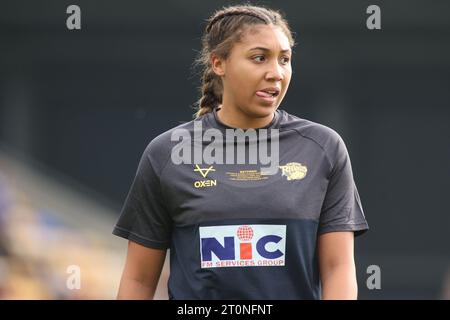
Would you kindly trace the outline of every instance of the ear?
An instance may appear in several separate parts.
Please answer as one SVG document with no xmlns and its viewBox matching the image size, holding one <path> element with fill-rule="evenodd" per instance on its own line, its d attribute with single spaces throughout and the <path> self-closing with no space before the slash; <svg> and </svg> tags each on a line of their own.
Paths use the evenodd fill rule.
<svg viewBox="0 0 450 320">
<path fill-rule="evenodd" d="M 220 76 L 224 76 L 225 74 L 226 64 L 225 60 L 222 59 L 217 56 L 218 55 L 213 54 L 211 58 L 211 63 L 212 69 L 216 75 Z"/>
</svg>

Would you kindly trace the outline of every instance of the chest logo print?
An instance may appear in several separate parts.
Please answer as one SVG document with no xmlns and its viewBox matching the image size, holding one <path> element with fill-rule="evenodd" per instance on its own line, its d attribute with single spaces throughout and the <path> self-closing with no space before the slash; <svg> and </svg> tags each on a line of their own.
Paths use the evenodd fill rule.
<svg viewBox="0 0 450 320">
<path fill-rule="evenodd" d="M 306 176 L 307 172 L 307 168 L 306 166 L 296 162 L 291 162 L 283 166 L 279 166 L 279 167 L 282 171 L 282 176 L 286 176 L 288 181 L 293 180 L 300 180 L 304 178 Z"/>
<path fill-rule="evenodd" d="M 216 170 L 212 168 L 214 167 L 212 166 L 211 166 L 208 168 L 203 168 L 203 169 L 198 166 L 200 165 L 196 165 L 196 169 L 194 169 L 194 172 L 200 172 L 200 174 L 204 177 L 202 178 L 206 178 L 206 176 L 207 176 L 209 172 L 214 171 Z"/>
<path fill-rule="evenodd" d="M 199 227 L 201 264 L 201 268 L 253 267 L 281 267 L 285 265 L 286 253 L 286 225 L 231 225 L 209 226 Z"/>
<path fill-rule="evenodd" d="M 194 187 L 196 188 L 200 188 L 213 187 L 217 186 L 217 180 L 213 180 L 207 179 L 209 180 L 203 180 L 195 181 L 194 183 Z M 215 171 L 215 170 L 212 165 L 208 168 L 200 168 L 200 166 L 198 165 L 196 165 L 196 169 L 194 169 L 194 172 L 200 172 L 201 176 L 206 179 L 208 174 L 213 171 Z"/>
</svg>

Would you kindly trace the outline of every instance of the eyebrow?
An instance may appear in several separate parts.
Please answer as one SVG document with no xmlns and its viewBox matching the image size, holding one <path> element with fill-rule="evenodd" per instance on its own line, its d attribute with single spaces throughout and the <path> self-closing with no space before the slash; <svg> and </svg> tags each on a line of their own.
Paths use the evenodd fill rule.
<svg viewBox="0 0 450 320">
<path fill-rule="evenodd" d="M 249 50 L 249 51 L 260 50 L 267 52 L 271 51 L 270 50 L 270 49 L 263 47 L 255 47 L 250 49 Z M 280 51 L 283 53 L 291 52 L 291 49 L 285 49 Z"/>
</svg>

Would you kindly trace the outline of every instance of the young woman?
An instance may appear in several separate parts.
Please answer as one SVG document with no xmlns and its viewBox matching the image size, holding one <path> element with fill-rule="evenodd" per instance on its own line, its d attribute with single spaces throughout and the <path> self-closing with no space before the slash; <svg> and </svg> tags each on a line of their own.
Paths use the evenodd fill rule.
<svg viewBox="0 0 450 320">
<path fill-rule="evenodd" d="M 215 13 L 208 21 L 203 38 L 203 49 L 199 60 L 204 66 L 202 93 L 196 119 L 165 132 L 152 140 L 144 152 L 120 217 L 112 233 L 129 240 L 128 253 L 118 295 L 118 299 L 153 299 L 167 250 L 170 249 L 169 298 L 174 299 L 357 299 L 357 287 L 353 248 L 354 237 L 368 228 L 352 173 L 350 160 L 344 142 L 335 131 L 325 126 L 294 116 L 278 108 L 290 84 L 293 37 L 286 21 L 278 12 L 261 7 L 245 5 L 228 7 Z M 261 165 L 250 163 L 175 163 L 173 154 L 180 142 L 173 139 L 180 131 L 194 135 L 199 123 L 203 130 L 214 129 L 221 134 L 234 129 L 255 129 L 259 140 L 263 129 L 278 133 L 268 139 L 278 144 L 278 173 L 262 175 Z M 229 148 L 222 148 L 225 153 L 231 152 Z M 233 143 L 233 149 L 240 143 Z"/>
</svg>

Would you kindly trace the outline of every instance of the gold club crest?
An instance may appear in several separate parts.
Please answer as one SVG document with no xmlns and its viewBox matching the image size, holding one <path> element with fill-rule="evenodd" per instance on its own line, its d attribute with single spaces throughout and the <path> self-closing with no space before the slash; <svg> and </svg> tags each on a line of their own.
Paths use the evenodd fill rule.
<svg viewBox="0 0 450 320">
<path fill-rule="evenodd" d="M 301 163 L 292 162 L 283 166 L 279 166 L 279 167 L 282 171 L 282 176 L 286 176 L 288 181 L 293 180 L 300 180 L 304 178 L 306 176 L 307 172 L 307 167 L 301 164 Z"/>
</svg>

